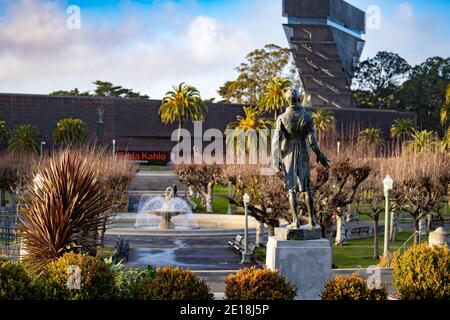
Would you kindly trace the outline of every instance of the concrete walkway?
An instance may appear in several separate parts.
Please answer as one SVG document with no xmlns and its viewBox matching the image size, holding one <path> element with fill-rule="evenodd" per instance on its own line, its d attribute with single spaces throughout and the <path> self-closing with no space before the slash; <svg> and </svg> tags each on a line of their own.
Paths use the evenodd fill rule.
<svg viewBox="0 0 450 320">
<path fill-rule="evenodd" d="M 216 298 L 222 299 L 225 288 L 225 280 L 228 275 L 236 272 L 244 266 L 240 264 L 241 256 L 228 246 L 227 241 L 233 238 L 229 235 L 211 235 L 209 236 L 192 237 L 188 236 L 184 237 L 180 236 L 170 237 L 128 237 L 130 245 L 130 251 L 129 262 L 126 264 L 131 267 L 146 267 L 147 265 L 158 266 L 170 265 L 179 266 L 193 271 L 206 280 L 211 289 L 215 294 Z M 395 292 L 392 282 L 392 269 L 373 270 L 369 269 L 337 269 L 332 271 L 333 275 L 349 275 L 356 273 L 365 279 L 372 277 L 379 277 L 382 283 L 387 283 L 390 292 Z M 116 237 L 108 236 L 107 240 L 109 244 L 115 243 Z M 254 235 L 250 235 L 250 241 L 254 241 Z"/>
<path fill-rule="evenodd" d="M 145 267 L 148 265 L 156 266 L 171 265 L 175 265 L 192 270 L 212 270 L 233 271 L 241 268 L 240 261 L 240 256 L 228 246 L 227 241 L 234 237 L 230 235 L 221 235 L 217 236 L 197 237 L 184 237 L 180 236 L 172 237 L 123 237 L 129 239 L 130 249 L 128 265 L 134 267 Z M 112 243 L 116 238 L 108 237 L 108 242 Z M 254 242 L 254 236 L 250 235 L 249 240 Z"/>
</svg>

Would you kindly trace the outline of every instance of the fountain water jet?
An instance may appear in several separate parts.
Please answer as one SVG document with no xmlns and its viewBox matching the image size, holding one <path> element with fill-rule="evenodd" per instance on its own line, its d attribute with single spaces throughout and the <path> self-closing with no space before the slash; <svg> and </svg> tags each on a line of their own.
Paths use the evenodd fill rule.
<svg viewBox="0 0 450 320">
<path fill-rule="evenodd" d="M 157 228 L 164 230 L 171 229 L 194 229 L 199 227 L 194 217 L 190 204 L 184 199 L 177 196 L 173 188 L 170 187 L 165 190 L 164 196 L 157 196 L 151 195 L 143 196 L 139 204 L 138 214 L 136 218 L 135 228 L 148 228 L 152 229 Z"/>
</svg>

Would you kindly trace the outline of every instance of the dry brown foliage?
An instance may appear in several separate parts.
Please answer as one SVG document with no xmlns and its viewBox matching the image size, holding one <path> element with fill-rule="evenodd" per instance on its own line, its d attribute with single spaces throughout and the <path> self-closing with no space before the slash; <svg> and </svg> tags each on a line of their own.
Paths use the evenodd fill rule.
<svg viewBox="0 0 450 320">
<path fill-rule="evenodd" d="M 134 172 L 133 166 L 115 160 L 104 151 L 92 149 L 84 150 L 65 150 L 56 152 L 48 157 L 34 168 L 34 179 L 28 182 L 25 194 L 22 198 L 24 206 L 21 213 L 23 246 L 27 254 L 24 261 L 33 269 L 39 271 L 47 264 L 68 252 L 79 252 L 94 255 L 98 244 L 99 235 L 105 227 L 106 222 L 119 198 L 127 186 Z"/>
</svg>

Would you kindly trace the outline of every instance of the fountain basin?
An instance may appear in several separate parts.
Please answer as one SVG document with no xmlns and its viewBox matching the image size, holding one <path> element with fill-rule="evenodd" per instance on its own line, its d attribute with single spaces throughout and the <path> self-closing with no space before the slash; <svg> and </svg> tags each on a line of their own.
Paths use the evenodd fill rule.
<svg viewBox="0 0 450 320">
<path fill-rule="evenodd" d="M 185 229 L 197 228 L 198 226 L 193 214 L 191 205 L 188 199 L 176 196 L 176 188 L 168 187 L 163 196 L 154 195 L 150 194 L 142 195 L 139 201 L 135 224 L 135 228 L 140 229 L 148 229 L 159 228 L 160 230 Z M 176 217 L 176 219 L 171 219 Z"/>
<path fill-rule="evenodd" d="M 118 213 L 112 220 L 105 234 L 117 236 L 157 236 L 166 237 L 177 236 L 204 237 L 210 235 L 225 235 L 233 236 L 244 233 L 245 223 L 245 215 L 239 215 L 213 214 L 198 213 L 194 214 L 197 224 L 196 228 L 184 228 L 175 226 L 175 229 L 170 229 L 160 230 L 157 224 L 150 228 L 136 228 L 135 225 L 136 214 L 130 213 Z M 249 217 L 249 230 L 250 234 L 255 233 L 259 223 L 253 217 Z M 176 220 L 179 216 L 173 218 Z M 154 216 L 158 219 L 162 218 Z"/>
<path fill-rule="evenodd" d="M 159 224 L 159 229 L 164 230 L 166 230 L 175 229 L 175 225 L 172 221 L 172 218 L 176 216 L 184 214 L 184 212 L 178 211 L 148 211 L 145 213 L 162 217 L 162 221 Z"/>
</svg>

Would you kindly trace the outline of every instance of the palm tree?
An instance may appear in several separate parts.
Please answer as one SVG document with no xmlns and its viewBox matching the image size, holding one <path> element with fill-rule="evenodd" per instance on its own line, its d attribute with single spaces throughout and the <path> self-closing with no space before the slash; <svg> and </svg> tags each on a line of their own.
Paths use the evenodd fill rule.
<svg viewBox="0 0 450 320">
<path fill-rule="evenodd" d="M 10 138 L 11 134 L 10 130 L 7 125 L 6 121 L 0 120 L 0 144 L 7 144 Z"/>
<path fill-rule="evenodd" d="M 391 138 L 406 140 L 411 137 L 415 130 L 413 121 L 410 119 L 395 119 L 391 128 L 390 133 L 391 131 Z"/>
<path fill-rule="evenodd" d="M 445 95 L 445 101 L 441 109 L 441 124 L 444 125 L 446 124 L 449 118 L 450 114 L 450 83 L 447 87 Z"/>
<path fill-rule="evenodd" d="M 446 133 L 441 142 L 441 147 L 442 151 L 446 152 L 450 152 L 450 127 L 449 127 L 446 132 Z M 449 191 L 450 193 L 450 189 L 449 187 Z"/>
<path fill-rule="evenodd" d="M 88 129 L 86 124 L 83 120 L 79 119 L 69 118 L 58 121 L 55 130 L 53 131 L 53 135 L 55 144 L 65 146 L 79 146 L 86 143 L 88 139 Z"/>
<path fill-rule="evenodd" d="M 20 155 L 37 155 L 39 152 L 39 143 L 38 139 L 39 133 L 37 126 L 27 124 L 23 124 L 15 127 L 12 135 L 9 141 L 9 150 L 14 153 Z"/>
<path fill-rule="evenodd" d="M 265 89 L 260 98 L 259 105 L 263 111 L 270 112 L 274 112 L 274 118 L 276 121 L 278 112 L 279 110 L 280 112 L 289 105 L 289 101 L 286 95 L 291 86 L 291 82 L 287 78 L 279 77 L 268 83 Z"/>
<path fill-rule="evenodd" d="M 381 129 L 373 128 L 368 128 L 363 130 L 362 130 L 359 135 L 357 144 L 361 147 L 369 152 L 369 153 L 374 154 L 378 148 L 384 145 L 384 139 L 382 138 L 382 134 Z"/>
<path fill-rule="evenodd" d="M 193 121 L 199 121 L 204 119 L 207 108 L 202 100 L 199 92 L 195 87 L 187 85 L 182 82 L 179 86 L 174 86 L 172 91 L 168 91 L 165 96 L 159 109 L 159 115 L 164 124 L 171 124 L 177 120 L 179 125 L 178 138 L 179 143 L 181 140 L 181 130 L 183 126 L 183 121 L 189 119 Z"/>
<path fill-rule="evenodd" d="M 335 122 L 335 118 L 333 115 L 332 111 L 331 111 L 327 109 L 320 108 L 313 112 L 312 114 L 314 121 L 314 126 L 318 133 L 318 139 L 320 143 L 322 140 L 322 136 L 324 133 L 329 131 L 334 128 Z"/>
<path fill-rule="evenodd" d="M 258 144 L 258 139 L 253 135 L 248 134 L 251 129 L 257 134 L 260 130 L 270 130 L 273 126 L 273 121 L 262 117 L 262 112 L 259 108 L 255 107 L 244 107 L 244 117 L 240 116 L 237 116 L 237 121 L 232 123 L 228 123 L 227 129 L 234 130 L 232 134 L 226 137 L 228 145 L 243 134 L 245 134 L 245 142 L 243 145 L 245 149 L 245 152 L 249 152 L 251 150 L 257 150 Z M 236 152 L 241 152 L 242 143 L 237 143 L 237 147 Z M 261 137 L 262 139 L 266 138 L 263 134 Z"/>
<path fill-rule="evenodd" d="M 407 147 L 407 151 L 419 152 L 430 151 L 434 151 L 436 148 L 436 133 L 433 131 L 425 130 L 421 131 L 415 130 L 413 134 L 412 135 L 413 140 L 411 142 Z"/>
</svg>

